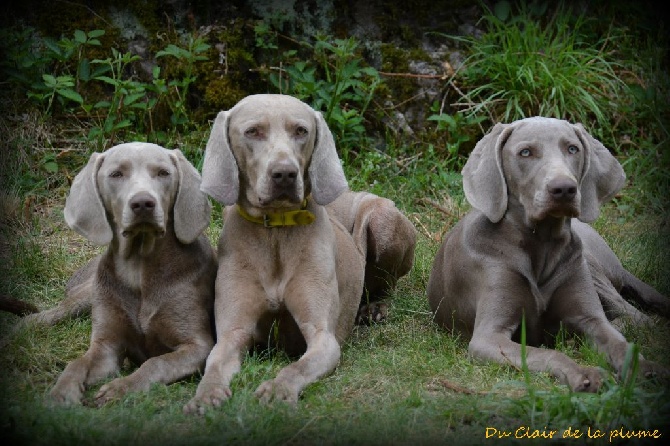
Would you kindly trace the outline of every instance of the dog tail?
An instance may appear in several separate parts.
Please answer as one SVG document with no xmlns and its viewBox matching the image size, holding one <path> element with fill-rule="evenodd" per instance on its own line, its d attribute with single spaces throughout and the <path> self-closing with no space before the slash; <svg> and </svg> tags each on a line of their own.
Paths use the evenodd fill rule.
<svg viewBox="0 0 670 446">
<path fill-rule="evenodd" d="M 23 301 L 6 295 L 0 295 L 0 311 L 8 312 L 14 314 L 18 316 L 24 316 L 35 313 L 39 312 L 39 309 L 34 305 L 28 302 Z"/>
</svg>

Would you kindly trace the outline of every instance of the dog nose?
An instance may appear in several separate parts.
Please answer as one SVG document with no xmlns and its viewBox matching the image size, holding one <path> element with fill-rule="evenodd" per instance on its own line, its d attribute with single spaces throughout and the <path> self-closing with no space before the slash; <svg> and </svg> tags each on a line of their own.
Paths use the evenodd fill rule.
<svg viewBox="0 0 670 446">
<path fill-rule="evenodd" d="M 550 194 L 555 200 L 562 201 L 567 201 L 572 200 L 575 196 L 577 192 L 577 185 L 572 181 L 568 179 L 559 179 L 548 182 L 550 183 L 547 186 Z"/>
<path fill-rule="evenodd" d="M 152 196 L 147 193 L 139 193 L 132 198 L 130 202 L 130 207 L 133 212 L 137 215 L 152 212 L 156 206 L 156 201 Z"/>
<path fill-rule="evenodd" d="M 270 174 L 273 181 L 275 185 L 283 187 L 291 186 L 295 183 L 298 173 L 298 169 L 294 166 L 287 162 L 277 164 L 272 170 Z"/>
</svg>

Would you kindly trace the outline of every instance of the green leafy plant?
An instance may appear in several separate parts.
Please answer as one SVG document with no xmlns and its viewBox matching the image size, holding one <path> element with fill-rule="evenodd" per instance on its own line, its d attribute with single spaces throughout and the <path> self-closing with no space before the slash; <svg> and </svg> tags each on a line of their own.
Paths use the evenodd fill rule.
<svg viewBox="0 0 670 446">
<path fill-rule="evenodd" d="M 196 62 L 208 59 L 202 53 L 206 52 L 210 47 L 201 36 L 188 35 L 187 44 L 185 48 L 170 44 L 163 50 L 156 52 L 156 58 L 171 56 L 184 64 L 179 66 L 183 72 L 181 79 L 173 79 L 168 82 L 168 102 L 172 112 L 171 121 L 173 125 L 184 125 L 189 122 L 187 102 L 190 87 L 197 79 L 194 72 Z"/>
<path fill-rule="evenodd" d="M 627 44 L 622 50 L 623 54 L 630 51 L 627 46 L 639 48 L 635 54 L 626 56 L 626 81 L 630 94 L 620 96 L 617 101 L 620 136 L 614 147 L 621 156 L 629 182 L 640 186 L 638 194 L 631 200 L 625 200 L 633 213 L 640 211 L 642 206 L 647 206 L 662 214 L 667 214 L 669 202 L 666 197 L 670 196 L 670 131 L 667 96 L 670 91 L 670 77 L 663 63 L 664 56 L 656 41 L 650 39 L 640 44 L 634 41 Z"/>
<path fill-rule="evenodd" d="M 46 105 L 44 116 L 50 116 L 54 110 L 54 106 L 57 102 L 65 113 L 75 112 L 73 106 L 80 107 L 94 122 L 88 133 L 88 141 L 97 141 L 101 147 L 107 142 L 113 143 L 120 131 L 130 129 L 141 132 L 146 130 L 157 141 L 167 139 L 154 125 L 154 110 L 164 100 L 172 111 L 171 120 L 172 126 L 185 126 L 189 121 L 189 109 L 188 102 L 189 90 L 197 78 L 194 73 L 196 62 L 207 58 L 202 54 L 210 48 L 202 36 L 189 35 L 184 48 L 171 44 L 156 54 L 157 58 L 172 56 L 178 62 L 165 71 L 159 66 L 153 67 L 151 82 L 145 82 L 132 75 L 131 66 L 139 61 L 140 57 L 129 52 L 123 53 L 112 47 L 110 57 L 91 60 L 86 56 L 86 47 L 102 45 L 99 38 L 106 33 L 102 30 L 85 31 L 76 30 L 71 37 L 64 37 L 58 40 L 50 38 L 36 38 L 33 30 L 3 31 L 3 35 L 13 43 L 14 51 L 6 50 L 10 58 L 2 62 L 2 68 L 16 83 L 24 86 L 28 97 Z M 176 73 L 181 76 L 174 79 L 164 77 L 167 72 Z M 83 85 L 90 87 L 85 93 Z"/>
<path fill-rule="evenodd" d="M 28 92 L 28 96 L 42 101 L 47 100 L 47 107 L 44 114 L 49 114 L 53 105 L 54 99 L 58 98 L 63 105 L 68 101 L 72 101 L 80 105 L 83 105 L 83 98 L 78 92 L 74 90 L 75 84 L 75 78 L 70 75 L 54 76 L 50 74 L 42 74 L 43 83 L 37 87 L 42 92 Z"/>
<path fill-rule="evenodd" d="M 254 27 L 255 42 L 255 46 L 258 48 L 275 50 L 278 49 L 277 33 L 273 31 L 271 26 L 267 22 L 263 21 L 259 21 Z"/>
<path fill-rule="evenodd" d="M 472 141 L 473 135 L 469 130 L 486 120 L 485 116 L 468 115 L 462 112 L 457 112 L 450 115 L 441 111 L 440 105 L 437 101 L 432 104 L 431 109 L 432 114 L 426 119 L 437 124 L 436 131 L 446 133 L 446 145 L 447 155 L 444 160 L 449 162 L 446 167 L 455 170 L 460 171 L 465 162 L 466 156 L 463 152 L 463 146 Z"/>
<path fill-rule="evenodd" d="M 85 57 L 84 52 L 86 46 L 102 46 L 99 38 L 105 34 L 105 30 L 94 30 L 87 32 L 80 30 L 75 30 L 72 39 L 65 37 L 54 43 L 51 39 L 45 39 L 45 43 L 52 52 L 57 60 L 62 61 L 67 61 L 71 59 L 76 55 L 76 73 L 74 76 L 77 81 L 82 81 L 87 82 L 93 77 L 102 73 L 92 73 L 89 59 Z"/>
<path fill-rule="evenodd" d="M 30 83 L 27 96 L 40 102 L 47 102 L 45 116 L 50 114 L 56 100 L 62 107 L 67 108 L 73 103 L 79 106 L 84 106 L 84 98 L 80 92 L 80 83 L 89 81 L 91 77 L 100 75 L 104 71 L 92 72 L 89 59 L 85 55 L 86 46 L 100 46 L 102 42 L 98 38 L 105 34 L 104 30 L 95 30 L 88 32 L 76 29 L 72 38 L 64 37 L 58 40 L 46 38 L 36 42 L 32 32 L 14 34 L 13 39 L 21 49 L 11 52 L 10 59 L 14 59 L 7 65 L 24 68 L 26 73 L 22 75 L 11 69 L 5 71 L 18 80 Z M 38 67 L 39 79 L 30 80 L 29 68 Z M 37 45 L 37 57 L 32 56 L 33 52 L 26 53 L 27 45 Z M 50 73 L 46 72 L 53 65 L 56 69 Z"/>
<path fill-rule="evenodd" d="M 38 40 L 35 29 L 31 27 L 27 27 L 21 28 L 16 27 L 12 28 L 0 28 L 0 49 L 3 55 L 0 59 L 0 66 L 5 77 L 15 87 L 28 88 L 33 84 L 41 82 L 41 78 L 45 68 L 50 62 L 44 54 L 44 47 L 37 44 Z"/>
<path fill-rule="evenodd" d="M 280 93 L 293 95 L 307 102 L 315 109 L 321 111 L 335 137 L 344 157 L 348 157 L 348 152 L 359 146 L 367 145 L 367 134 L 364 126 L 365 114 L 381 81 L 379 74 L 374 68 L 362 66 L 362 60 L 357 54 L 358 43 L 354 38 L 344 39 L 333 39 L 328 36 L 318 36 L 314 46 L 305 45 L 312 49 L 315 62 L 307 61 L 295 61 L 288 64 L 280 74 L 271 73 L 270 80 Z M 294 50 L 284 53 L 285 59 L 294 59 L 298 53 Z"/>
<path fill-rule="evenodd" d="M 92 64 L 105 66 L 109 71 L 109 75 L 95 76 L 95 80 L 100 81 L 112 87 L 113 91 L 111 99 L 99 101 L 91 107 L 86 107 L 87 111 L 98 110 L 103 110 L 103 114 L 96 116 L 100 122 L 98 126 L 91 128 L 88 135 L 89 140 L 100 140 L 100 138 L 108 138 L 113 144 L 116 132 L 131 125 L 137 119 L 134 111 L 135 105 L 146 96 L 145 86 L 141 82 L 126 78 L 124 74 L 129 64 L 139 60 L 139 56 L 128 53 L 122 53 L 112 47 L 112 58 L 92 60 Z"/>
</svg>

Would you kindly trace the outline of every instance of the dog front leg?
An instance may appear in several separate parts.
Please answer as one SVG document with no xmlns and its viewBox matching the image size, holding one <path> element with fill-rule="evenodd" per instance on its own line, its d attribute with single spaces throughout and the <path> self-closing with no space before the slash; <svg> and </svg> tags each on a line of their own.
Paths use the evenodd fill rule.
<svg viewBox="0 0 670 446">
<path fill-rule="evenodd" d="M 526 358 L 522 358 L 521 344 L 512 341 L 512 335 L 518 329 L 520 321 L 525 317 L 528 337 L 533 334 L 533 311 L 529 308 L 524 314 L 521 303 L 534 301 L 529 291 L 524 295 L 518 283 L 509 280 L 509 284 L 518 285 L 506 294 L 495 294 L 488 300 L 482 298 L 479 303 L 474 325 L 473 333 L 468 349 L 470 355 L 476 359 L 509 364 L 520 370 L 526 365 L 530 371 L 548 372 L 562 383 L 568 385 L 573 391 L 588 392 L 597 392 L 602 382 L 601 370 L 597 368 L 583 367 L 579 365 L 565 354 L 555 350 L 530 346 L 525 347 Z M 513 290 L 517 290 L 514 295 L 517 300 L 506 300 L 504 296 L 509 296 Z"/>
<path fill-rule="evenodd" d="M 290 364 L 281 370 L 273 380 L 269 380 L 261 384 L 254 394 L 263 402 L 267 403 L 274 400 L 284 401 L 293 404 L 297 403 L 300 393 L 306 386 L 331 373 L 336 367 L 340 358 L 341 349 L 333 330 L 337 320 L 334 316 L 339 310 L 337 303 L 339 299 L 337 292 L 337 284 L 324 281 L 324 289 L 310 289 L 306 287 L 294 287 L 292 295 L 285 300 L 286 307 L 298 326 L 307 346 L 306 350 L 299 360 Z M 319 300 L 315 300 L 314 296 L 319 296 Z"/>
<path fill-rule="evenodd" d="M 306 327 L 304 323 L 301 328 L 307 343 L 307 349 L 305 353 L 298 361 L 291 364 L 282 369 L 273 380 L 266 381 L 259 386 L 255 394 L 262 402 L 268 403 L 274 400 L 284 401 L 293 404 L 297 403 L 300 393 L 306 386 L 331 373 L 336 367 L 340 358 L 340 347 L 335 336 L 332 332 L 317 328 L 311 324 Z"/>
<path fill-rule="evenodd" d="M 595 392 L 600 388 L 602 378 L 600 369 L 580 366 L 564 354 L 555 350 L 527 346 L 525 362 L 529 370 L 540 372 L 548 372 L 564 384 L 568 385 L 573 391 L 588 392 Z M 521 345 L 512 341 L 509 337 L 501 333 L 479 333 L 475 332 L 467 350 L 473 358 L 509 364 L 521 371 L 523 365 L 521 350 Z"/>
<path fill-rule="evenodd" d="M 102 406 L 110 401 L 119 399 L 129 392 L 140 391 L 147 391 L 153 383 L 169 384 L 192 374 L 201 369 L 211 348 L 211 343 L 207 342 L 182 344 L 176 351 L 147 359 L 136 371 L 125 377 L 117 378 L 101 387 L 95 396 L 95 402 L 97 406 Z"/>
<path fill-rule="evenodd" d="M 626 355 L 629 345 L 624 336 L 608 321 L 595 289 L 589 291 L 589 286 L 593 287 L 590 275 L 582 276 L 581 281 L 576 274 L 568 286 L 562 288 L 555 293 L 555 297 L 549 310 L 560 316 L 569 329 L 590 339 L 599 351 L 606 354 L 609 362 L 621 377 L 624 366 Z M 641 374 L 646 377 L 670 375 L 668 369 L 656 363 L 646 360 L 639 356 L 639 369 Z"/>
<path fill-rule="evenodd" d="M 120 360 L 118 352 L 113 347 L 96 342 L 92 342 L 87 352 L 81 357 L 71 362 L 62 373 L 49 394 L 51 401 L 55 404 L 65 406 L 80 405 L 86 385 L 90 385 L 118 372 L 120 368 Z"/>
<path fill-rule="evenodd" d="M 247 329 L 227 330 L 220 334 L 217 342 L 207 358 L 205 373 L 197 388 L 195 396 L 184 406 L 183 411 L 187 414 L 198 414 L 203 415 L 208 407 L 218 407 L 233 395 L 230 387 L 230 383 L 234 375 L 239 372 L 244 354 L 252 343 L 252 334 Z"/>
<path fill-rule="evenodd" d="M 203 415 L 208 408 L 220 406 L 222 402 L 230 398 L 232 394 L 230 383 L 234 375 L 239 372 L 244 354 L 247 352 L 253 341 L 254 330 L 261 315 L 265 310 L 262 300 L 256 298 L 263 291 L 250 285 L 250 280 L 241 280 L 238 287 L 236 280 L 228 280 L 225 272 L 233 269 L 222 263 L 217 282 L 215 305 L 215 316 L 217 341 L 207 358 L 204 376 L 198 386 L 195 395 L 183 408 L 184 413 Z"/>
<path fill-rule="evenodd" d="M 614 368 L 620 378 L 628 378 L 622 376 L 625 364 L 626 352 L 631 347 L 622 334 L 603 316 L 589 318 L 583 317 L 577 322 L 570 320 L 570 326 L 574 327 L 575 331 L 583 334 L 593 341 L 598 351 L 606 354 L 608 361 Z M 645 359 L 639 354 L 638 361 L 640 375 L 646 378 L 659 377 L 666 378 L 670 376 L 670 370 L 666 367 L 660 364 Z"/>
</svg>

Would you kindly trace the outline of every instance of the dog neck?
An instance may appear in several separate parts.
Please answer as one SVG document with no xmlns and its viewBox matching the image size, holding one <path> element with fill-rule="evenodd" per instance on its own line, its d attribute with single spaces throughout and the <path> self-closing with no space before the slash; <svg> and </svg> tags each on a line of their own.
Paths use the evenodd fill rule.
<svg viewBox="0 0 670 446">
<path fill-rule="evenodd" d="M 504 218 L 512 223 L 512 225 L 537 241 L 549 241 L 554 242 L 558 239 L 563 239 L 570 236 L 571 228 L 571 217 L 556 217 L 548 215 L 539 220 L 535 220 L 529 219 L 523 207 L 521 205 L 509 207 Z"/>
<path fill-rule="evenodd" d="M 539 222 L 535 222 L 533 226 L 531 226 L 533 235 L 540 240 L 544 240 L 553 241 L 560 238 L 561 239 L 569 236 L 571 229 L 571 224 L 570 226 L 571 218 L 569 217 L 553 217 L 549 216 Z"/>
<path fill-rule="evenodd" d="M 581 243 L 578 237 L 573 236 L 570 217 L 562 217 L 546 216 L 540 220 L 530 221 L 521 207 L 512 207 L 518 211 L 508 211 L 501 222 L 505 227 L 508 238 L 508 242 L 518 249 L 528 258 L 529 262 L 522 270 L 537 283 L 545 283 L 557 274 L 557 269 L 563 265 L 578 262 L 581 255 Z"/>
<path fill-rule="evenodd" d="M 270 210 L 256 209 L 260 215 L 253 215 L 246 210 L 243 205 L 237 204 L 237 212 L 246 220 L 263 226 L 267 228 L 278 227 L 308 225 L 313 223 L 316 217 L 312 212 L 307 210 L 308 202 L 306 198 L 299 209 L 295 210 Z"/>
</svg>

